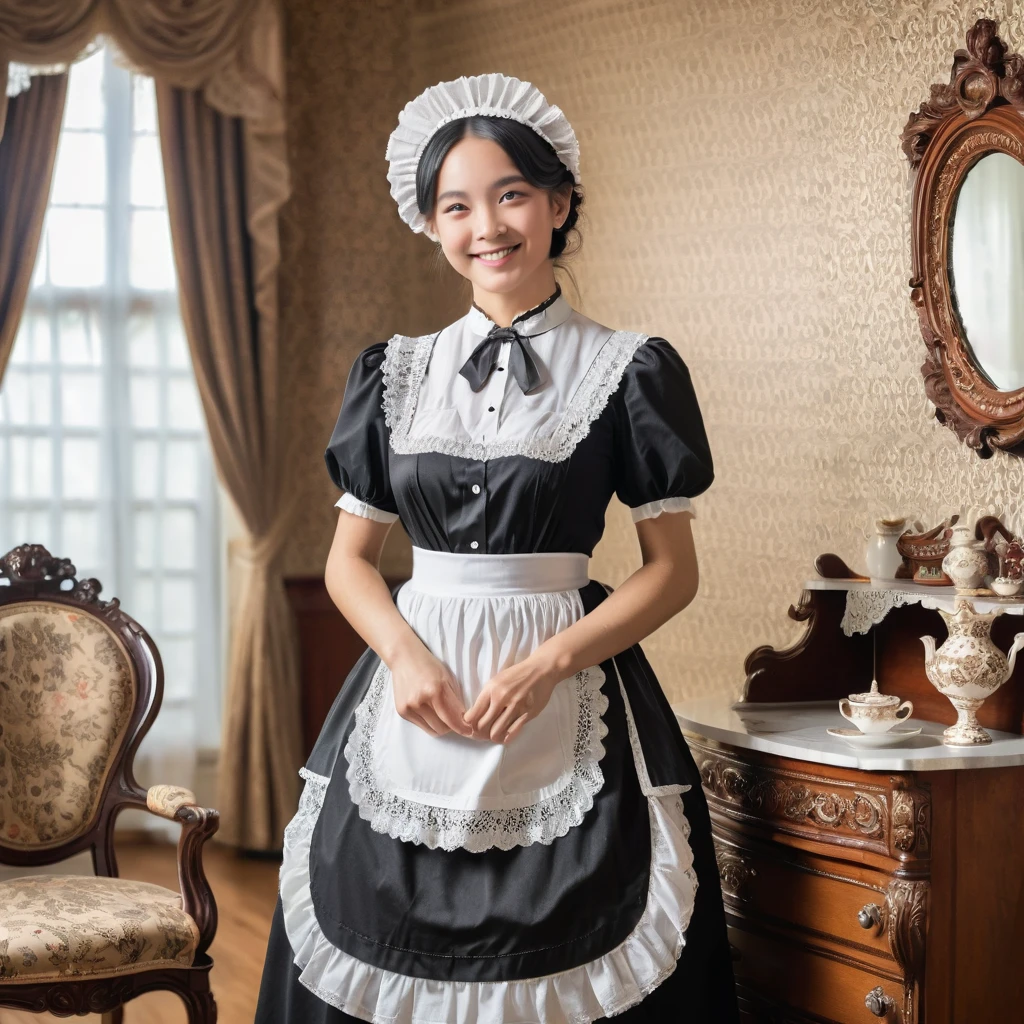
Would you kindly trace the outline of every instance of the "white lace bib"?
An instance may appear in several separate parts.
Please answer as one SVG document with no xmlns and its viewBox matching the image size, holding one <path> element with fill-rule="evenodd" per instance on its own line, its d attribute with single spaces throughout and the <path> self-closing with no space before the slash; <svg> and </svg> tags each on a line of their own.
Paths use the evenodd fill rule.
<svg viewBox="0 0 1024 1024">
<path fill-rule="evenodd" d="M 385 383 L 383 403 L 392 451 L 401 454 L 433 452 L 480 460 L 519 455 L 555 462 L 566 460 L 608 403 L 638 347 L 649 338 L 645 334 L 611 330 L 575 312 L 558 328 L 529 338 L 540 360 L 544 386 L 526 397 L 506 372 L 495 378 L 499 388 L 475 393 L 457 371 L 479 339 L 464 318 L 437 334 L 418 337 L 395 336 L 389 342 L 381 369 Z M 480 425 L 496 393 L 499 397 L 493 415 L 497 426 L 480 441 Z"/>
</svg>

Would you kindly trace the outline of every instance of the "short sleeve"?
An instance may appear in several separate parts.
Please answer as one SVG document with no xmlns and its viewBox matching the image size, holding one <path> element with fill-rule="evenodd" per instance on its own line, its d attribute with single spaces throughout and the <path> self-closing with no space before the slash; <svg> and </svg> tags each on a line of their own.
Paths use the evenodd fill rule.
<svg viewBox="0 0 1024 1024">
<path fill-rule="evenodd" d="M 625 371 L 615 398 L 615 494 L 631 511 L 634 522 L 666 512 L 693 511 L 689 499 L 707 490 L 714 478 L 713 463 L 701 413 L 687 366 L 672 345 L 664 338 L 652 337 L 639 346 Z"/>
<path fill-rule="evenodd" d="M 345 492 L 335 505 L 347 511 L 385 523 L 394 523 L 399 517 L 389 477 L 389 435 L 382 406 L 383 380 L 381 370 L 387 342 L 372 345 L 360 353 L 350 370 L 339 415 L 325 453 L 325 460 L 332 482 Z"/>
</svg>

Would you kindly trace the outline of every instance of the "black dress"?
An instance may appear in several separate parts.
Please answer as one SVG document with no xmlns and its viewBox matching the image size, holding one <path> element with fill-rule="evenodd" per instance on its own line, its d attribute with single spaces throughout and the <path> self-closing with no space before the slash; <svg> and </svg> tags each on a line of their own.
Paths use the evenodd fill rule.
<svg viewBox="0 0 1024 1024">
<path fill-rule="evenodd" d="M 708 811 L 696 767 L 647 658 L 637 645 L 558 684 L 549 706 L 506 747 L 456 736 L 431 737 L 396 716 L 387 666 L 368 648 L 346 678 L 306 765 L 300 809 L 286 830 L 280 896 L 274 917 L 256 1019 L 261 1024 L 338 1024 L 354 1020 L 409 1024 L 588 1024 L 593 1020 L 734 1022 L 738 1015 Z M 414 576 L 392 594 L 403 616 L 462 684 L 467 708 L 489 677 L 603 602 L 611 588 L 586 577 L 586 562 L 604 529 L 605 508 L 614 492 L 639 517 L 673 513 L 710 485 L 714 473 L 702 420 L 686 366 L 666 339 L 609 330 L 575 311 L 557 293 L 513 322 L 540 370 L 542 387 L 526 395 L 512 378 L 515 339 L 503 341 L 487 388 L 475 393 L 454 369 L 496 327 L 477 307 L 438 334 L 371 345 L 355 361 L 325 459 L 346 510 L 387 522 L 400 518 L 414 545 Z"/>
</svg>

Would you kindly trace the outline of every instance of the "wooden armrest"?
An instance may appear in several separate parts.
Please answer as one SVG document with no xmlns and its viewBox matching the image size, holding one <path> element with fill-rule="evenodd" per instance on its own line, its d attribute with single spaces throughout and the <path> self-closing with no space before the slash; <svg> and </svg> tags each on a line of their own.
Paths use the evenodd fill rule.
<svg viewBox="0 0 1024 1024">
<path fill-rule="evenodd" d="M 205 953 L 215 935 L 218 910 L 202 864 L 202 847 L 219 828 L 219 814 L 216 810 L 199 806 L 193 793 L 184 787 L 161 784 L 150 787 L 145 794 L 145 805 L 152 813 L 180 823 L 182 828 L 177 851 L 179 886 L 182 898 L 182 907 L 195 921 L 201 933 L 196 955 Z M 130 794 L 137 799 L 142 794 L 140 789 Z"/>
</svg>

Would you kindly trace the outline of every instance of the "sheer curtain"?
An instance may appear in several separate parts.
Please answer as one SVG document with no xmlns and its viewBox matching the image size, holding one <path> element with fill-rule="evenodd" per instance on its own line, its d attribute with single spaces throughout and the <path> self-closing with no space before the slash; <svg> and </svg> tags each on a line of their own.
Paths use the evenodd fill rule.
<svg viewBox="0 0 1024 1024">
<path fill-rule="evenodd" d="M 35 541 L 75 563 L 79 577 L 95 576 L 152 635 L 164 661 L 165 687 L 163 705 L 135 760 L 139 783 L 194 785 L 197 748 L 218 746 L 222 660 L 218 496 L 213 465 L 178 304 L 152 80 L 118 66 L 106 46 L 72 66 L 51 195 L 28 300 L 0 392 L 0 549 Z M 181 827 L 141 812 L 126 812 L 118 826 L 155 828 L 176 840 Z"/>
</svg>

